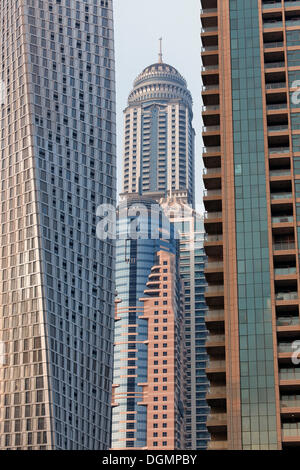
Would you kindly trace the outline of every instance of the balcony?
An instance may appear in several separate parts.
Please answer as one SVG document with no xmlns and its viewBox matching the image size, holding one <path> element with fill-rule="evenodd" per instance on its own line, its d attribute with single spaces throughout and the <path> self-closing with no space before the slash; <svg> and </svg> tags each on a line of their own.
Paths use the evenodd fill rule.
<svg viewBox="0 0 300 470">
<path fill-rule="evenodd" d="M 210 235 L 206 234 L 205 236 L 204 245 L 204 249 L 207 256 L 214 256 L 222 258 L 223 254 L 223 236 L 221 235 Z"/>
<path fill-rule="evenodd" d="M 273 103 L 267 104 L 267 111 L 278 111 L 285 110 L 287 113 L 287 102 L 282 102 L 278 103 Z"/>
<path fill-rule="evenodd" d="M 287 302 L 293 301 L 298 299 L 298 292 L 296 291 L 292 291 L 294 292 L 280 292 L 276 294 L 276 301 L 280 301 Z"/>
<path fill-rule="evenodd" d="M 281 316 L 277 317 L 277 334 L 278 340 L 290 339 L 297 340 L 300 336 L 300 320 L 299 315 L 294 316 L 293 317 L 291 313 L 291 316 Z"/>
<path fill-rule="evenodd" d="M 228 448 L 228 442 L 225 440 L 213 440 L 208 443 L 207 450 L 214 450 L 216 451 L 221 450 L 219 451 L 227 450 Z"/>
<path fill-rule="evenodd" d="M 300 443 L 300 422 L 292 422 L 290 423 L 282 423 L 282 440 L 284 447 L 290 447 L 296 446 L 298 447 Z"/>
<path fill-rule="evenodd" d="M 222 210 L 222 191 L 220 190 L 205 190 L 204 193 L 203 199 L 204 205 L 206 210 L 209 211 L 217 212 Z"/>
<path fill-rule="evenodd" d="M 264 21 L 263 26 L 264 30 L 267 29 L 276 29 L 281 28 L 283 27 L 283 23 L 282 21 L 278 21 L 274 20 L 272 21 Z"/>
<path fill-rule="evenodd" d="M 286 134 L 289 130 L 288 124 L 284 125 L 269 125 L 268 128 L 268 133 L 271 134 L 276 133 L 276 134 L 281 132 Z"/>
<path fill-rule="evenodd" d="M 225 354 L 225 334 L 209 334 L 205 345 L 208 354 L 215 354 L 213 355 Z"/>
<path fill-rule="evenodd" d="M 208 404 L 213 404 L 216 406 L 220 406 L 220 401 L 221 403 L 226 401 L 227 392 L 226 391 L 226 386 L 210 386 L 208 392 L 206 396 L 206 400 Z"/>
<path fill-rule="evenodd" d="M 295 267 L 285 267 L 281 268 L 275 268 L 274 271 L 275 277 L 284 277 L 289 276 L 294 278 L 297 277 L 297 268 Z"/>
<path fill-rule="evenodd" d="M 224 286 L 222 285 L 216 284 L 218 285 L 211 285 L 206 287 L 205 294 L 205 298 L 206 302 L 209 307 L 215 307 L 218 309 L 224 309 Z"/>
<path fill-rule="evenodd" d="M 225 380 L 226 370 L 226 364 L 225 360 L 214 360 L 210 359 L 206 367 L 206 373 L 209 380 L 220 381 Z M 300 381 L 300 376 L 299 379 Z"/>
<path fill-rule="evenodd" d="M 207 27 L 202 27 L 201 30 L 201 36 L 204 35 L 210 34 L 209 35 L 218 33 L 218 26 L 205 26 Z"/>
<path fill-rule="evenodd" d="M 205 114 L 218 114 L 219 116 L 220 110 L 220 106 L 218 105 L 210 105 L 206 106 L 203 106 L 202 109 L 202 113 Z"/>
<path fill-rule="evenodd" d="M 275 252 L 278 251 L 282 252 L 283 251 L 288 251 L 295 250 L 295 242 L 277 242 L 273 243 L 273 249 Z"/>
<path fill-rule="evenodd" d="M 221 234 L 222 232 L 222 212 L 205 212 L 204 215 L 204 223 L 205 229 L 208 234 Z"/>
<path fill-rule="evenodd" d="M 292 199 L 293 195 L 291 192 L 282 192 L 278 193 L 271 193 L 271 200 L 274 201 L 283 201 Z"/>
<path fill-rule="evenodd" d="M 287 179 L 289 180 L 291 177 L 291 169 L 289 168 L 285 169 L 271 169 L 269 173 L 270 177 L 272 181 L 278 179 L 282 180 L 282 179 L 286 180 Z"/>
<path fill-rule="evenodd" d="M 290 154 L 290 148 L 286 146 L 281 146 L 283 147 L 269 147 L 269 155 L 278 154 Z"/>
<path fill-rule="evenodd" d="M 284 46 L 284 45 L 283 41 L 274 41 L 272 42 L 265 42 L 264 44 L 264 48 L 265 50 L 283 48 Z"/>
<path fill-rule="evenodd" d="M 279 235 L 283 236 L 284 235 L 292 234 L 294 230 L 294 219 L 293 215 L 282 215 L 278 216 L 272 216 L 272 228 L 273 234 L 278 236 Z"/>
<path fill-rule="evenodd" d="M 221 168 L 219 167 L 217 168 L 204 168 L 203 171 L 203 181 L 206 189 L 208 190 L 212 190 L 221 189 Z"/>
<path fill-rule="evenodd" d="M 227 426 L 227 414 L 225 413 L 212 413 L 208 416 L 207 423 L 207 429 L 211 432 L 226 432 Z"/>
<path fill-rule="evenodd" d="M 294 9 L 299 10 L 300 6 L 300 1 L 298 0 L 285 0 L 284 4 L 285 8 L 285 9 L 290 11 Z"/>
<path fill-rule="evenodd" d="M 206 315 L 205 318 L 205 322 L 208 330 L 211 331 L 219 330 L 219 329 L 224 327 L 224 320 L 225 322 L 224 314 L 224 310 L 209 310 Z"/>
<path fill-rule="evenodd" d="M 209 126 L 204 126 L 202 130 L 202 135 L 203 141 L 205 146 L 216 146 L 220 145 L 220 126 L 218 125 L 207 125 Z"/>
<path fill-rule="evenodd" d="M 205 147 L 203 150 L 203 154 L 202 156 L 204 164 L 206 168 L 216 168 L 221 167 L 221 147 L 219 146 L 208 146 L 210 147 Z"/>
<path fill-rule="evenodd" d="M 287 316 L 277 317 L 277 327 L 280 328 L 291 327 L 296 326 L 300 326 L 300 320 L 299 315 L 295 316 Z"/>
<path fill-rule="evenodd" d="M 204 270 L 205 276 L 208 282 L 211 283 L 218 283 L 223 282 L 223 277 L 224 265 L 222 261 L 218 261 L 218 262 L 208 260 Z"/>
</svg>

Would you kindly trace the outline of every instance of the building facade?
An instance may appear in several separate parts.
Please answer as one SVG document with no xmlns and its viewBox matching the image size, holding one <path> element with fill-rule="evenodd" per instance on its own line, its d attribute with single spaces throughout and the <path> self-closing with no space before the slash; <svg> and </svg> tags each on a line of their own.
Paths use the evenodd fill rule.
<svg viewBox="0 0 300 470">
<path fill-rule="evenodd" d="M 134 83 L 134 87 L 129 96 L 128 105 L 124 112 L 124 150 L 123 173 L 123 193 L 130 193 L 136 192 L 141 194 L 154 193 L 166 194 L 167 191 L 184 190 L 188 191 L 188 202 L 194 206 L 194 142 L 195 134 L 192 124 L 192 99 L 185 80 L 175 68 L 163 62 L 160 54 L 159 62 L 148 67 L 138 76 Z"/>
<path fill-rule="evenodd" d="M 183 434 L 182 430 L 183 418 L 182 392 L 183 388 L 182 365 L 182 302 L 177 249 L 177 242 L 174 237 L 174 228 L 170 226 L 155 200 L 132 195 L 124 199 L 119 206 L 116 266 L 116 289 L 114 375 L 112 409 L 112 449 L 163 449 L 167 450 L 183 448 Z M 138 226 L 139 230 L 135 238 L 131 230 L 132 224 L 134 229 Z"/>
<path fill-rule="evenodd" d="M 180 267 L 180 275 L 183 284 L 184 320 L 183 330 L 184 334 L 184 351 L 185 355 L 184 368 L 184 431 L 185 449 L 206 450 L 210 439 L 206 424 L 209 409 L 206 400 L 206 396 L 208 388 L 208 382 L 206 374 L 207 358 L 206 345 L 207 333 L 205 318 L 207 310 L 205 295 L 206 282 L 204 273 L 206 258 L 203 246 L 204 242 L 204 227 L 203 216 L 201 216 L 187 204 L 187 198 L 183 191 L 160 200 L 160 205 L 179 235 Z"/>
<path fill-rule="evenodd" d="M 0 367 L 0 449 L 107 449 L 110 445 L 114 292 L 114 244 L 110 240 L 102 241 L 96 238 L 96 207 L 102 203 L 115 204 L 116 170 L 115 125 L 115 86 L 112 0 L 81 0 L 77 1 L 27 0 L 3 0 L 0 7 L 1 79 L 5 87 L 5 96 L 1 104 L 1 235 L 0 300 L 1 306 L 0 329 L 4 358 Z"/>
<path fill-rule="evenodd" d="M 299 397 L 299 365 L 294 356 L 300 336 L 299 305 L 299 204 L 300 166 L 298 81 L 300 77 L 300 4 L 296 1 L 238 0 L 202 0 L 201 19 L 202 23 L 203 97 L 204 182 L 206 189 L 204 200 L 206 209 L 205 222 L 206 235 L 205 250 L 208 257 L 206 276 L 208 287 L 205 295 L 209 310 L 206 320 L 210 335 L 207 344 L 210 360 L 207 371 L 210 382 L 208 401 L 211 407 L 208 427 L 212 437 L 210 449 L 278 449 L 300 446 Z"/>
</svg>

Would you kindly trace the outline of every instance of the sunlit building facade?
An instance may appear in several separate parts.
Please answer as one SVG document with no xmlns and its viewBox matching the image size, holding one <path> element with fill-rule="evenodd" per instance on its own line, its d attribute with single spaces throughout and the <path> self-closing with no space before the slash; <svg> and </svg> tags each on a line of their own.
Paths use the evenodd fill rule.
<svg viewBox="0 0 300 470">
<path fill-rule="evenodd" d="M 116 204 L 115 94 L 113 20 L 112 1 L 2 0 L 0 7 L 0 30 L 1 66 L 0 79 L 5 85 L 5 96 L 0 105 L 1 202 L 0 339 L 4 347 L 4 360 L 0 367 L 0 449 L 42 450 L 63 449 L 107 449 L 110 445 L 114 292 L 114 241 L 100 241 L 96 236 L 96 207 L 103 203 Z"/>
<path fill-rule="evenodd" d="M 183 389 L 182 358 L 182 291 L 179 275 L 178 252 L 178 242 L 174 236 L 174 227 L 170 225 L 156 201 L 133 194 L 125 198 L 119 205 L 116 256 L 116 287 L 114 373 L 112 409 L 112 449 L 159 449 L 170 450 L 183 448 L 183 414 L 182 393 Z M 132 231 L 131 226 L 139 228 L 135 237 Z"/>
<path fill-rule="evenodd" d="M 300 406 L 299 369 L 297 348 L 300 338 L 299 299 L 300 149 L 299 130 L 300 115 L 299 100 L 300 60 L 300 5 L 298 1 L 242 0 L 201 0 L 202 42 L 203 118 L 205 206 L 205 249 L 208 259 L 206 270 L 207 290 L 205 296 L 209 308 L 206 323 L 210 333 L 207 348 L 210 358 L 206 371 L 211 384 L 207 399 L 212 410 L 207 423 L 211 436 L 210 449 L 276 450 L 300 447 Z"/>
</svg>

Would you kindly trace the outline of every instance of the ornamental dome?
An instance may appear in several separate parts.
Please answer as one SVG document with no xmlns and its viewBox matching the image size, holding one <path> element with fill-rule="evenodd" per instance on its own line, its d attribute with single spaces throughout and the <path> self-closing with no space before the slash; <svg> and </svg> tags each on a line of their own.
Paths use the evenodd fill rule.
<svg viewBox="0 0 300 470">
<path fill-rule="evenodd" d="M 145 68 L 138 76 L 134 82 L 134 87 L 128 98 L 128 105 L 135 105 L 150 101 L 160 101 L 181 100 L 191 109 L 193 104 L 191 94 L 187 88 L 187 82 L 179 72 L 172 66 L 161 61 Z"/>
</svg>

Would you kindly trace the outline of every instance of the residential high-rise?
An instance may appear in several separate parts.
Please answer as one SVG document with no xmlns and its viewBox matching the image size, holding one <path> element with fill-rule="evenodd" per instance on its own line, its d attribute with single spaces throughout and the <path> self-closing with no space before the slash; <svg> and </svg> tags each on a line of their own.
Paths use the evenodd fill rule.
<svg viewBox="0 0 300 470">
<path fill-rule="evenodd" d="M 206 428 L 207 406 L 205 400 L 207 385 L 205 373 L 206 359 L 205 342 L 206 338 L 204 288 L 204 264 L 203 239 L 194 243 L 194 238 L 199 237 L 196 216 L 193 209 L 195 203 L 194 186 L 194 144 L 195 134 L 192 123 L 193 116 L 192 107 L 192 99 L 185 80 L 175 68 L 163 62 L 161 52 L 158 62 L 146 68 L 134 82 L 134 90 L 129 94 L 128 105 L 124 112 L 124 142 L 123 197 L 131 197 L 135 194 L 151 198 L 159 203 L 169 217 L 168 210 L 175 203 L 188 209 L 185 213 L 171 214 L 170 220 L 172 224 L 180 223 L 180 228 L 189 226 L 193 244 L 184 243 L 184 238 L 189 234 L 181 232 L 182 237 L 178 253 L 180 268 L 184 282 L 181 286 L 188 291 L 183 297 L 183 311 L 182 336 L 184 356 L 182 373 L 184 394 L 183 448 L 205 449 L 209 435 Z M 183 217 L 188 218 L 184 224 Z"/>
<path fill-rule="evenodd" d="M 161 206 L 176 230 L 179 234 L 180 266 L 180 275 L 183 285 L 184 307 L 184 326 L 183 333 L 185 359 L 184 364 L 184 434 L 184 449 L 206 450 L 210 437 L 206 426 L 206 422 L 209 411 L 206 400 L 206 395 L 208 387 L 208 381 L 206 375 L 207 356 L 206 347 L 207 331 L 205 323 L 205 317 L 207 309 L 204 295 L 206 284 L 204 272 L 206 257 L 203 246 L 204 242 L 204 228 L 203 217 L 198 214 L 188 204 L 183 192 L 180 192 L 160 201 Z"/>
<path fill-rule="evenodd" d="M 182 378 L 182 301 L 177 250 L 178 244 L 174 237 L 174 227 L 169 224 L 156 201 L 133 194 L 124 198 L 119 207 L 116 265 L 115 353 L 114 360 L 113 410 L 112 449 L 161 449 L 170 450 L 183 448 L 183 431 Z M 139 229 L 133 237 L 132 226 Z"/>
<path fill-rule="evenodd" d="M 128 105 L 124 112 L 123 193 L 130 193 L 136 192 L 141 194 L 152 193 L 158 193 L 165 195 L 167 191 L 186 190 L 188 194 L 188 202 L 194 206 L 194 142 L 195 134 L 192 124 L 192 99 L 185 80 L 175 68 L 163 62 L 161 53 L 158 63 L 148 66 L 135 80 L 133 89 L 129 96 Z"/>
<path fill-rule="evenodd" d="M 210 334 L 207 344 L 210 360 L 207 371 L 210 382 L 210 390 L 207 398 L 212 411 L 207 423 L 212 439 L 209 448 L 214 449 L 277 449 L 300 446 L 300 392 L 297 347 L 300 336 L 299 303 L 299 288 L 300 158 L 298 81 L 300 77 L 300 4 L 296 1 L 240 0 L 202 0 L 201 20 L 202 24 L 203 95 L 204 183 L 207 191 L 204 198 L 206 210 L 205 221 L 206 236 L 205 249 L 208 259 L 206 274 L 208 285 L 206 296 L 209 310 L 206 321 Z"/>
<path fill-rule="evenodd" d="M 96 208 L 103 203 L 115 205 L 116 169 L 115 126 L 115 86 L 112 0 L 63 1 L 41 0 L 2 0 L 0 7 L 1 30 L 0 35 L 1 61 L 0 80 L 4 82 L 6 95 L 1 106 L 1 193 L 0 338 L 4 347 L 4 364 L 0 364 L 0 449 L 105 449 L 110 447 L 114 285 L 114 242 L 96 239 Z"/>
</svg>

